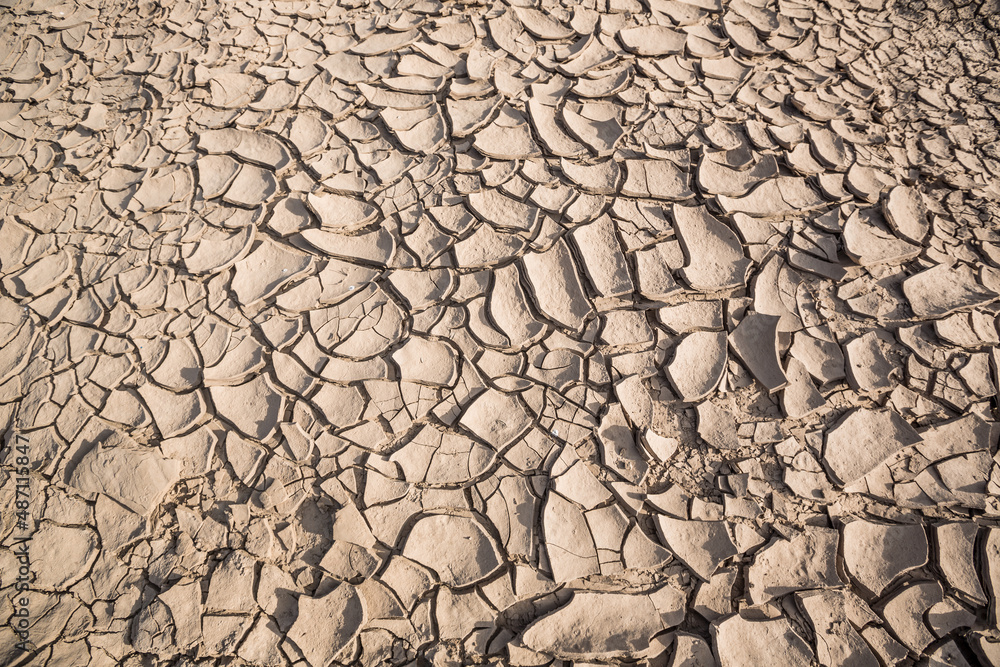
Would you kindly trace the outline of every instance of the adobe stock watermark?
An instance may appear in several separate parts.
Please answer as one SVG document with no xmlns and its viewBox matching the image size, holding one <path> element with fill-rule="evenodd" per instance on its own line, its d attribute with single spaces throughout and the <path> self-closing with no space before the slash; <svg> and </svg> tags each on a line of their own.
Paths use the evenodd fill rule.
<svg viewBox="0 0 1000 667">
<path fill-rule="evenodd" d="M 25 594 L 29 591 L 33 575 L 31 564 L 31 509 L 29 440 L 25 435 L 15 434 L 12 440 L 12 458 L 14 466 L 15 495 L 13 505 L 15 528 L 11 538 L 12 544 L 11 549 L 16 559 L 18 566 L 11 602 L 13 609 L 10 624 L 18 639 L 15 647 L 22 652 L 29 652 L 35 649 L 30 642 L 29 631 L 31 624 L 30 598 Z"/>
</svg>

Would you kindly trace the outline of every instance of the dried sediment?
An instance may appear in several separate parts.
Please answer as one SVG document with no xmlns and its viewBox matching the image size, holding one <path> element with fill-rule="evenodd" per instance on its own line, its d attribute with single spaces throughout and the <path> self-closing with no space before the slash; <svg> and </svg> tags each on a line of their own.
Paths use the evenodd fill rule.
<svg viewBox="0 0 1000 667">
<path fill-rule="evenodd" d="M 55 3 L 7 0 L 0 21 L 0 424 L 8 434 L 0 458 L 6 472 L 22 467 L 12 443 L 26 443 L 31 479 L 30 519 L 22 528 L 3 515 L 2 571 L 16 570 L 15 539 L 33 535 L 30 651 L 21 653 L 9 625 L 0 629 L 0 663 L 15 665 L 346 665 L 793 664 L 1000 664 L 995 608 L 1000 569 L 997 445 L 1000 181 L 997 2 L 665 0 L 519 5 L 423 2 Z M 5 474 L 2 489 L 12 498 L 17 476 Z"/>
</svg>

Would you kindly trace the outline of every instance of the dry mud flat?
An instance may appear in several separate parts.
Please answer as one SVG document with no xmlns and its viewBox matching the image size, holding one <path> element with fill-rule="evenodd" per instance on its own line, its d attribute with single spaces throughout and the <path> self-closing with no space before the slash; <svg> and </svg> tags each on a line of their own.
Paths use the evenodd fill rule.
<svg viewBox="0 0 1000 667">
<path fill-rule="evenodd" d="M 397 2 L 2 2 L 0 32 L 0 425 L 3 429 L 0 664 L 41 666 L 634 665 L 1000 665 L 995 593 L 1000 583 L 1000 468 L 995 461 L 1000 350 L 1000 77 L 996 3 L 776 0 L 611 0 L 576 4 Z"/>
</svg>

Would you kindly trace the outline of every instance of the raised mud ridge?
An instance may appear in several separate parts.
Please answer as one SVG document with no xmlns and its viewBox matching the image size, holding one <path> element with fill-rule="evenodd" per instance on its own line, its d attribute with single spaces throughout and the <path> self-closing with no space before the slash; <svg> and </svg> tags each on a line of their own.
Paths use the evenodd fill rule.
<svg viewBox="0 0 1000 667">
<path fill-rule="evenodd" d="M 645 667 L 1000 665 L 996 596 L 1000 581 L 1000 468 L 997 463 L 1000 350 L 1000 2 L 805 0 L 392 1 L 0 1 L 0 496 L 0 665 L 43 667 L 230 667 L 635 665 Z"/>
</svg>

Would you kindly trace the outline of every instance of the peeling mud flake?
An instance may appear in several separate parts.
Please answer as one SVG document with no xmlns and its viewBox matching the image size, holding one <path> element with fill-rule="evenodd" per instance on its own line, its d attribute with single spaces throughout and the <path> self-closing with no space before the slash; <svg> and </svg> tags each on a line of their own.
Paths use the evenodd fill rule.
<svg viewBox="0 0 1000 667">
<path fill-rule="evenodd" d="M 966 264 L 957 263 L 953 265 L 940 264 L 903 280 L 902 289 L 914 313 L 920 318 L 931 319 L 942 317 L 956 311 L 992 302 L 1000 296 L 994 291 L 983 286 L 976 281 L 972 268 Z"/>
<path fill-rule="evenodd" d="M 139 514 L 148 514 L 167 490 L 179 479 L 180 463 L 140 449 L 127 449 L 118 446 L 98 445 L 80 460 L 66 481 L 68 485 L 85 493 L 102 493 L 120 502 Z"/>
<path fill-rule="evenodd" d="M 701 579 L 708 581 L 724 560 L 736 555 L 737 550 L 731 539 L 726 521 L 696 521 L 657 516 L 656 521 L 658 532 L 666 546 L 673 552 Z"/>
<path fill-rule="evenodd" d="M 729 337 L 729 341 L 734 351 L 746 365 L 753 375 L 770 392 L 774 392 L 786 386 L 787 380 L 778 357 L 778 334 L 777 329 L 779 317 L 757 313 L 749 313 L 740 323 Z"/>
<path fill-rule="evenodd" d="M 340 584 L 331 592 L 320 598 L 300 597 L 298 601 L 298 618 L 287 634 L 289 639 L 294 642 L 310 667 L 325 667 L 356 637 L 366 619 L 365 602 L 355 587 L 345 582 Z"/>
<path fill-rule="evenodd" d="M 540 653 L 545 653 L 564 659 L 626 659 L 639 656 L 649 649 L 652 637 L 680 621 L 683 617 L 684 594 L 668 586 L 667 591 L 633 595 L 609 593 L 594 593 L 576 592 L 566 605 L 530 624 L 524 631 L 522 640 L 526 646 Z"/>
<path fill-rule="evenodd" d="M 686 401 L 698 401 L 710 394 L 718 385 L 721 380 L 728 361 L 726 337 L 724 332 L 706 332 L 689 333 L 676 348 L 673 361 L 666 368 L 668 377 L 682 399 Z"/>
<path fill-rule="evenodd" d="M 478 582 L 490 576 L 502 567 L 501 556 L 493 540 L 477 522 L 467 517 L 447 515 L 433 515 L 422 518 L 415 523 L 404 543 L 402 555 L 436 571 L 442 583 L 454 587 L 464 587 Z"/>
<path fill-rule="evenodd" d="M 741 665 L 779 664 L 800 667 L 805 667 L 812 664 L 814 653 L 807 643 L 795 631 L 788 620 L 782 617 L 771 620 L 748 620 L 736 615 L 712 626 L 715 651 L 719 658 L 722 667 L 734 667 Z"/>
<path fill-rule="evenodd" d="M 744 256 L 743 247 L 735 233 L 725 225 L 708 213 L 704 207 L 686 207 L 674 204 L 672 211 L 678 234 L 688 260 L 681 272 L 687 283 L 693 288 L 701 291 L 714 292 L 744 285 L 751 262 Z"/>
<path fill-rule="evenodd" d="M 921 442 L 922 438 L 905 420 L 892 410 L 872 410 L 864 408 L 854 408 L 827 431 L 823 455 L 824 462 L 840 484 L 848 485 L 863 477 L 891 455 L 904 447 Z"/>
</svg>

